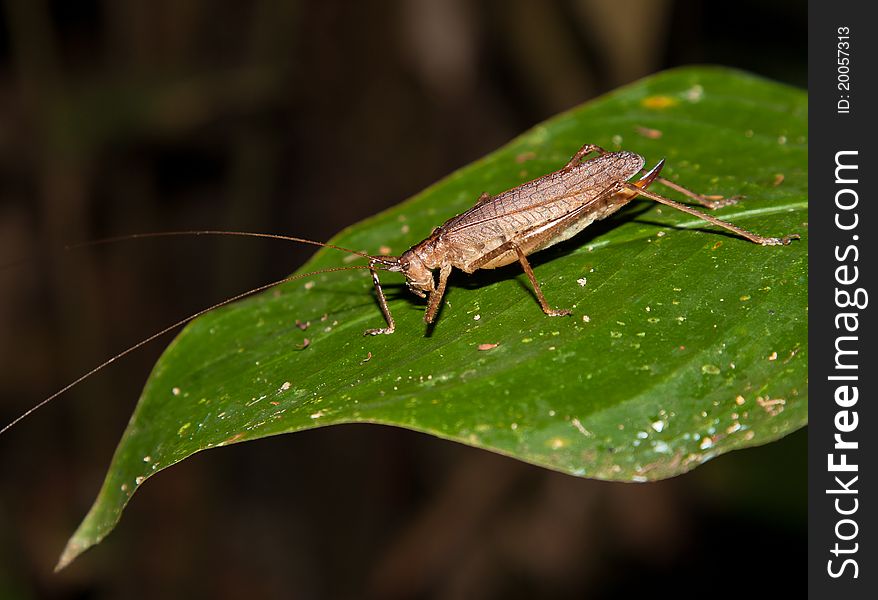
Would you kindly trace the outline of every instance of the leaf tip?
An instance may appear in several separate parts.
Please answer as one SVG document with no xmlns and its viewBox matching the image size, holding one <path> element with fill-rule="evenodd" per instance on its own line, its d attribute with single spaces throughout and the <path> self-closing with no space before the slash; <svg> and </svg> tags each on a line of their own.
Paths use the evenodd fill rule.
<svg viewBox="0 0 878 600">
<path fill-rule="evenodd" d="M 57 563 L 54 568 L 54 572 L 57 573 L 64 569 L 93 544 L 88 543 L 84 543 L 76 535 L 69 540 L 62 553 Z"/>
</svg>

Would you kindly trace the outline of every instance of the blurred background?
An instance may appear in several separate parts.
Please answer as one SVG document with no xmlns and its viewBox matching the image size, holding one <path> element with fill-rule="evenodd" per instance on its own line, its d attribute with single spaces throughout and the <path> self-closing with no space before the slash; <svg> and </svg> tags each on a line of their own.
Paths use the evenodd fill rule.
<svg viewBox="0 0 878 600">
<path fill-rule="evenodd" d="M 691 63 L 723 63 L 802 87 L 806 85 L 806 13 L 803 1 L 593 0 L 389 0 L 385 2 L 237 0 L 4 0 L 0 14 L 0 265 L 0 311 L 0 422 L 5 422 L 108 357 L 174 321 L 239 291 L 282 277 L 300 265 L 313 250 L 263 240 L 198 238 L 144 241 L 63 253 L 64 244 L 125 233 L 208 228 L 277 232 L 319 239 L 404 199 L 558 112 L 660 69 Z M 263 440 L 198 455 L 153 479 L 134 499 L 112 536 L 57 576 L 51 572 L 58 554 L 93 500 L 146 376 L 169 338 L 138 352 L 87 382 L 0 439 L 0 598 L 545 597 L 613 598 L 666 590 L 701 597 L 790 594 L 805 587 L 806 437 L 803 431 L 765 447 L 726 455 L 682 477 L 655 484 L 613 484 L 574 478 L 415 433 L 380 426 L 341 426 Z"/>
</svg>

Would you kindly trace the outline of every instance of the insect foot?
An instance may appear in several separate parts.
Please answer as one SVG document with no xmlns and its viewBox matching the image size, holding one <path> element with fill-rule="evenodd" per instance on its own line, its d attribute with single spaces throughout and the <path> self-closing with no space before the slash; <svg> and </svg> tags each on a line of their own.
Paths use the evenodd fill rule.
<svg viewBox="0 0 878 600">
<path fill-rule="evenodd" d="M 780 238 L 766 238 L 761 241 L 761 245 L 766 246 L 789 245 L 793 239 L 800 239 L 800 234 L 790 234 Z"/>
<path fill-rule="evenodd" d="M 395 331 L 395 327 L 388 327 L 386 328 L 380 328 L 368 329 L 364 331 L 364 335 L 373 335 L 371 336 L 386 334 L 391 334 Z"/>
</svg>

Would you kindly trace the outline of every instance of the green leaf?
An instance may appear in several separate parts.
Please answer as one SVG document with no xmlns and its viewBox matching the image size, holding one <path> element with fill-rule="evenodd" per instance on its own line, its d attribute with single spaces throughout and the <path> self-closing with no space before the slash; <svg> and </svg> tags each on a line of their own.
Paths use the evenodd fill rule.
<svg viewBox="0 0 878 600">
<path fill-rule="evenodd" d="M 363 422 L 399 425 L 579 476 L 611 480 L 646 481 L 678 475 L 728 450 L 765 443 L 805 425 L 807 416 L 807 98 L 805 92 L 724 68 L 689 68 L 658 74 L 553 118 L 400 205 L 343 231 L 332 242 L 371 253 L 400 252 L 427 236 L 436 225 L 470 207 L 483 191 L 495 194 L 562 166 L 584 142 L 637 152 L 651 165 L 666 157 L 665 176 L 701 193 L 746 196 L 740 203 L 715 211 L 717 216 L 764 235 L 802 234 L 803 239 L 785 247 L 761 247 L 672 209 L 640 200 L 568 241 L 531 257 L 549 303 L 574 310 L 573 317 L 551 318 L 543 315 L 519 266 L 454 276 L 436 327 L 429 332 L 423 322 L 424 303 L 407 292 L 399 275 L 383 274 L 398 332 L 389 336 L 363 337 L 364 329 L 384 325 L 365 270 L 329 273 L 290 283 L 210 313 L 190 324 L 169 346 L 151 374 L 94 506 L 66 547 L 59 568 L 102 539 L 115 526 L 126 503 L 145 479 L 198 451 L 261 437 L 340 423 Z M 335 250 L 321 250 L 301 271 L 355 263 Z M 295 321 L 311 323 L 303 332 Z"/>
</svg>

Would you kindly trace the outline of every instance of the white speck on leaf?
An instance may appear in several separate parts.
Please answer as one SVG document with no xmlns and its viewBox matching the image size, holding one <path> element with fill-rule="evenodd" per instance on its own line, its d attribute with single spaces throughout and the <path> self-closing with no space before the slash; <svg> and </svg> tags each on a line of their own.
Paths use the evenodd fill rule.
<svg viewBox="0 0 878 600">
<path fill-rule="evenodd" d="M 578 418 L 571 419 L 571 423 L 583 436 L 590 437 L 594 435 L 584 427 L 581 422 Z"/>
<path fill-rule="evenodd" d="M 756 398 L 757 404 L 765 410 L 770 416 L 775 416 L 784 410 L 785 403 L 785 399 L 779 398 L 775 399 L 760 396 Z"/>
<path fill-rule="evenodd" d="M 704 88 L 700 85 L 696 84 L 689 89 L 685 92 L 685 96 L 686 100 L 694 103 L 699 101 L 703 98 L 704 94 Z"/>
<path fill-rule="evenodd" d="M 567 445 L 567 441 L 561 438 L 557 438 L 550 439 L 549 443 L 550 449 L 557 450 L 566 446 Z"/>
</svg>

